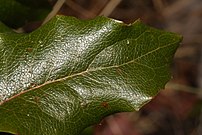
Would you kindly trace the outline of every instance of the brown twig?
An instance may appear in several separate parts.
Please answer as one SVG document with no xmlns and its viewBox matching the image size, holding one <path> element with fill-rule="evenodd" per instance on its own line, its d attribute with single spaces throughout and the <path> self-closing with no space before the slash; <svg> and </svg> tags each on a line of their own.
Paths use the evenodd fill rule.
<svg viewBox="0 0 202 135">
<path fill-rule="evenodd" d="M 170 89 L 176 90 L 183 91 L 191 93 L 196 94 L 198 95 L 200 91 L 202 91 L 200 88 L 196 88 L 189 86 L 175 83 L 171 82 L 168 82 L 165 87 L 165 88 Z"/>
<path fill-rule="evenodd" d="M 64 4 L 65 0 L 58 0 L 54 6 L 53 9 L 44 20 L 42 24 L 43 25 L 48 22 L 51 18 L 55 16 L 62 6 Z"/>
<path fill-rule="evenodd" d="M 122 0 L 110 0 L 108 3 L 100 13 L 99 15 L 102 16 L 109 16 L 118 5 L 121 1 Z"/>
<path fill-rule="evenodd" d="M 66 0 L 65 3 L 65 4 L 71 8 L 72 9 L 76 11 L 79 11 L 80 14 L 86 18 L 91 18 L 97 16 L 95 14 L 85 9 L 73 1 L 71 0 Z"/>
</svg>

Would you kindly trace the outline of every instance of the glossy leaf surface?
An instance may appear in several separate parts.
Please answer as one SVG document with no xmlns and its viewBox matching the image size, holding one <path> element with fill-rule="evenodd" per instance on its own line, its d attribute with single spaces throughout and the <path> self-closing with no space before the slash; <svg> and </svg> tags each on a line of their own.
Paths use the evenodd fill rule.
<svg viewBox="0 0 202 135">
<path fill-rule="evenodd" d="M 15 133 L 22 135 L 79 135 L 83 129 L 93 124 L 98 123 L 103 117 L 117 112 L 130 111 L 134 111 L 139 109 L 161 90 L 170 78 L 169 67 L 172 61 L 173 56 L 180 41 L 181 37 L 175 34 L 154 29 L 145 25 L 138 21 L 130 25 L 123 24 L 114 20 L 102 17 L 98 17 L 94 20 L 82 21 L 71 17 L 57 16 L 44 26 L 29 34 L 17 34 L 8 30 L 5 26 L 1 25 L 0 42 L 0 131 Z"/>
</svg>

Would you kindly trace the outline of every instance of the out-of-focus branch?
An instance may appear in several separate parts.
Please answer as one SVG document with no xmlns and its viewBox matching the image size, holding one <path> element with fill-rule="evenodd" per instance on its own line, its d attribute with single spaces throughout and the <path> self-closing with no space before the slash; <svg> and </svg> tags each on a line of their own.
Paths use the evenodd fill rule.
<svg viewBox="0 0 202 135">
<path fill-rule="evenodd" d="M 107 118 L 107 122 L 111 131 L 113 134 L 114 135 L 123 135 L 123 134 L 120 128 L 113 115 L 111 116 L 109 116 L 108 120 Z"/>
<path fill-rule="evenodd" d="M 191 93 L 196 94 L 198 95 L 200 91 L 202 91 L 200 88 L 196 88 L 189 86 L 175 83 L 171 82 L 168 82 L 165 87 L 167 89 L 171 89 L 176 90 L 183 91 Z"/>
<path fill-rule="evenodd" d="M 64 4 L 65 0 L 58 0 L 55 4 L 53 8 L 53 9 L 44 20 L 42 24 L 43 25 L 47 22 L 53 17 L 55 16 L 62 6 Z"/>
<path fill-rule="evenodd" d="M 76 3 L 72 0 L 66 0 L 65 4 L 69 6 L 70 8 L 76 11 L 79 11 L 80 14 L 86 18 L 91 18 L 97 16 L 95 14 L 85 9 Z"/>
<path fill-rule="evenodd" d="M 122 0 L 110 0 L 108 3 L 100 13 L 99 15 L 102 16 L 109 16 L 118 5 L 121 1 Z"/>
</svg>

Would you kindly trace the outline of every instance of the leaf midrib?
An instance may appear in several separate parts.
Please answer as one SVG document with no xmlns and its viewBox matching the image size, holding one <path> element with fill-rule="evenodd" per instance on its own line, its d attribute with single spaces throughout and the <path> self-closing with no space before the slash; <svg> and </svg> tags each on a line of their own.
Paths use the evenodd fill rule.
<svg viewBox="0 0 202 135">
<path fill-rule="evenodd" d="M 148 55 L 158 51 L 159 50 L 165 48 L 174 44 L 178 42 L 176 40 L 175 42 L 159 47 L 157 47 L 157 48 L 142 55 L 132 60 L 122 64 L 118 65 L 114 65 L 106 67 L 100 67 L 89 69 L 88 68 L 84 71 L 70 75 L 69 75 L 65 77 L 54 80 L 48 81 L 44 83 L 39 85 L 23 91 L 5 100 L 1 102 L 0 101 L 0 106 L 9 101 L 23 94 L 28 92 L 39 88 L 49 84 L 59 82 L 64 81 L 70 78 L 81 75 L 86 73 L 93 72 L 95 71 L 108 69 L 121 67 L 123 66 L 134 62 L 134 63 L 144 66 L 148 68 L 153 69 L 152 67 L 147 66 L 147 65 L 136 62 L 137 60 L 142 58 Z"/>
</svg>

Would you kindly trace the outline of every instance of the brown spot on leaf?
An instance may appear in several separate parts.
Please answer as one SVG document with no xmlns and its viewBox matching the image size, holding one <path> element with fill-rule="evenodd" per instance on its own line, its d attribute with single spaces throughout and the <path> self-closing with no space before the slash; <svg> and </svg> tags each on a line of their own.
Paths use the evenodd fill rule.
<svg viewBox="0 0 202 135">
<path fill-rule="evenodd" d="M 109 104 L 107 102 L 103 102 L 102 101 L 101 106 L 105 108 L 109 108 Z"/>
<path fill-rule="evenodd" d="M 122 70 L 120 68 L 116 68 L 116 73 L 120 75 L 121 73 L 122 75 Z"/>
<path fill-rule="evenodd" d="M 38 84 L 34 83 L 31 83 L 30 86 L 32 88 L 36 86 Z"/>
<path fill-rule="evenodd" d="M 36 96 L 35 95 L 34 100 L 36 103 L 37 105 L 39 103 L 40 99 L 40 97 Z"/>
<path fill-rule="evenodd" d="M 31 53 L 33 50 L 33 48 L 27 48 L 26 51 Z"/>
</svg>

